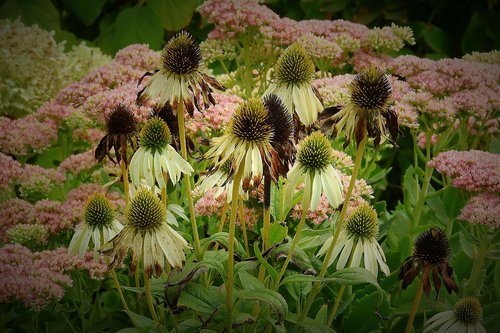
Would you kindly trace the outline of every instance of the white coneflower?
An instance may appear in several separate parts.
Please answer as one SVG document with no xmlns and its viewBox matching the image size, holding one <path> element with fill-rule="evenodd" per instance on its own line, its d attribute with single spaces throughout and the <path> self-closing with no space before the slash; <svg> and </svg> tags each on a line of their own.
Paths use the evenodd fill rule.
<svg viewBox="0 0 500 333">
<path fill-rule="evenodd" d="M 300 121 L 306 126 L 311 126 L 317 119 L 318 115 L 323 109 L 322 103 L 317 96 L 311 84 L 314 72 L 314 65 L 311 58 L 307 52 L 300 44 L 293 44 L 283 51 L 274 68 L 274 79 L 269 86 L 264 95 L 275 94 L 283 101 L 288 111 L 292 114 L 295 112 L 298 116 Z"/>
<path fill-rule="evenodd" d="M 141 179 L 145 179 L 149 187 L 154 187 L 156 182 L 160 188 L 166 187 L 164 173 L 168 173 L 169 178 L 174 185 L 179 179 L 182 173 L 189 175 L 194 171 L 190 164 L 181 157 L 170 144 L 171 142 L 171 136 L 170 131 L 166 123 L 158 117 L 154 117 L 145 124 L 140 133 L 140 147 L 133 156 L 130 163 L 130 175 L 133 183 L 136 187 L 141 183 Z"/>
<path fill-rule="evenodd" d="M 485 329 L 480 322 L 482 318 L 482 308 L 478 299 L 474 297 L 465 297 L 457 302 L 453 310 L 447 311 L 437 314 L 429 319 L 424 325 L 424 329 L 423 332 L 431 332 L 439 329 L 439 332 L 448 333 L 486 333 Z"/>
<path fill-rule="evenodd" d="M 209 158 L 213 158 L 216 166 L 220 166 L 230 159 L 236 167 L 242 166 L 244 168 L 243 177 L 247 178 L 260 180 L 263 174 L 263 161 L 269 161 L 272 148 L 270 142 L 273 135 L 273 130 L 268 120 L 268 114 L 261 100 L 253 98 L 248 100 L 241 105 L 232 116 L 223 136 L 212 139 L 213 147 L 205 154 Z"/>
<path fill-rule="evenodd" d="M 92 240 L 95 256 L 97 256 L 97 252 L 101 246 L 109 241 L 123 229 L 122 223 L 116 220 L 114 210 L 110 202 L 101 194 L 93 194 L 88 200 L 84 209 L 84 214 L 82 223 L 77 227 L 68 247 L 68 253 L 72 255 L 78 255 L 82 258 L 89 247 L 90 240 Z"/>
<path fill-rule="evenodd" d="M 352 256 L 349 267 L 358 267 L 363 266 L 376 276 L 378 273 L 378 267 L 387 276 L 391 273 L 385 262 L 385 256 L 383 251 L 376 239 L 379 229 L 379 224 L 376 211 L 367 204 L 362 204 L 355 208 L 348 218 L 344 227 L 339 236 L 328 265 L 331 265 L 338 256 L 337 270 L 343 269 L 347 266 L 349 258 Z M 333 236 L 327 239 L 317 255 L 320 256 L 327 252 L 333 239 Z M 363 265 L 360 263 L 363 258 Z"/>
<path fill-rule="evenodd" d="M 206 109 L 210 103 L 215 105 L 215 101 L 212 96 L 212 86 L 220 90 L 224 89 L 215 79 L 199 71 L 199 67 L 202 62 L 201 52 L 199 46 L 189 33 L 182 31 L 175 35 L 167 42 L 162 51 L 162 56 L 163 64 L 162 68 L 156 71 L 146 86 L 138 95 L 137 99 L 140 104 L 142 99 L 156 99 L 159 105 L 162 106 L 168 103 L 172 104 L 175 111 L 177 103 L 183 103 L 190 114 L 193 115 L 194 105 L 199 110 L 203 110 L 197 102 L 201 99 L 204 103 Z"/>
<path fill-rule="evenodd" d="M 372 68 L 356 75 L 349 87 L 350 96 L 350 100 L 347 105 L 334 115 L 331 119 L 336 123 L 335 130 L 338 133 L 345 132 L 347 145 L 353 137 L 358 145 L 363 138 L 363 133 L 366 131 L 369 137 L 374 138 L 374 145 L 378 146 L 382 137 L 387 137 L 387 131 L 390 135 L 392 142 L 396 140 L 399 131 L 397 115 L 390 104 L 390 98 L 392 91 L 390 83 L 386 75 L 373 66 Z"/>
<path fill-rule="evenodd" d="M 287 180 L 285 192 L 289 203 L 296 187 L 303 182 L 305 187 L 304 192 L 310 194 L 310 209 L 315 210 L 319 203 L 321 194 L 325 193 L 330 204 L 335 208 L 339 206 L 343 200 L 343 185 L 338 173 L 333 166 L 333 148 L 325 135 L 320 132 L 315 132 L 306 137 L 300 142 L 298 147 L 296 161 L 294 165 L 287 175 Z"/>
<path fill-rule="evenodd" d="M 231 191 L 233 182 L 232 177 L 234 173 L 231 160 L 227 160 L 225 163 L 216 168 L 208 175 L 200 178 L 200 184 L 198 189 L 200 193 L 204 193 L 212 188 L 214 189 L 213 196 L 218 197 L 225 193 L 226 195 L 226 200 L 229 204 L 232 200 L 232 191 Z M 239 195 L 245 198 L 248 198 L 248 193 L 246 192 L 240 187 Z"/>
<path fill-rule="evenodd" d="M 121 263 L 130 249 L 132 255 L 130 263 L 130 270 L 133 274 L 142 261 L 145 273 L 150 278 L 153 272 L 159 276 L 164 269 L 165 258 L 174 268 L 178 269 L 182 268 L 185 258 L 184 249 L 189 248 L 187 241 L 167 224 L 167 210 L 155 193 L 147 187 L 141 187 L 135 191 L 127 208 L 125 214 L 127 223 L 123 229 L 115 238 L 111 240 L 112 248 L 108 251 L 114 259 L 111 265 L 113 267 Z"/>
</svg>

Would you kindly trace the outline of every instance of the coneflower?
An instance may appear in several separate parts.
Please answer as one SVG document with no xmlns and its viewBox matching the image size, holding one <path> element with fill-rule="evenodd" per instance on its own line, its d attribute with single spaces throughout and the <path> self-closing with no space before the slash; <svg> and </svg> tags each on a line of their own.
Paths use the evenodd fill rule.
<svg viewBox="0 0 500 333">
<path fill-rule="evenodd" d="M 160 189 L 166 186 L 165 179 L 165 172 L 174 185 L 179 180 L 182 173 L 189 175 L 194 171 L 190 164 L 181 157 L 170 144 L 172 139 L 170 131 L 166 123 L 158 117 L 154 117 L 146 122 L 139 135 L 139 148 L 133 156 L 130 165 L 130 172 L 132 183 L 136 186 L 140 185 L 141 179 L 145 179 L 148 185 L 153 188 L 157 183 Z"/>
<path fill-rule="evenodd" d="M 424 329 L 423 332 L 431 332 L 439 329 L 439 332 L 448 333 L 471 333 L 475 332 L 482 333 L 486 333 L 486 330 L 480 322 L 482 318 L 482 308 L 479 300 L 475 297 L 464 297 L 456 303 L 453 310 L 447 311 L 437 314 L 429 319 L 424 325 Z"/>
<path fill-rule="evenodd" d="M 121 223 L 116 220 L 114 210 L 109 200 L 102 195 L 97 193 L 92 195 L 88 200 L 85 206 L 82 223 L 78 225 L 68 247 L 68 253 L 72 255 L 78 254 L 82 258 L 89 247 L 90 240 L 92 240 L 94 254 L 97 256 L 97 252 L 101 246 L 111 240 L 117 234 L 121 231 L 123 227 Z"/>
<path fill-rule="evenodd" d="M 264 95 L 275 94 L 281 99 L 290 113 L 297 115 L 301 123 L 308 127 L 312 125 L 316 120 L 319 112 L 323 110 L 322 104 L 311 84 L 315 68 L 311 58 L 307 52 L 300 44 L 293 44 L 283 51 L 274 67 L 274 73 L 273 80 L 264 94 Z"/>
<path fill-rule="evenodd" d="M 372 67 L 366 71 L 356 75 L 349 87 L 350 97 L 348 104 L 333 116 L 332 120 L 336 123 L 335 128 L 336 133 L 344 132 L 346 137 L 345 147 L 349 144 L 354 137 L 358 146 L 366 133 L 368 137 L 374 138 L 374 145 L 378 146 L 382 137 L 387 137 L 388 132 L 392 141 L 396 140 L 399 131 L 397 115 L 392 107 L 390 98 L 392 90 L 389 80 L 383 73 L 376 68 Z"/>
</svg>

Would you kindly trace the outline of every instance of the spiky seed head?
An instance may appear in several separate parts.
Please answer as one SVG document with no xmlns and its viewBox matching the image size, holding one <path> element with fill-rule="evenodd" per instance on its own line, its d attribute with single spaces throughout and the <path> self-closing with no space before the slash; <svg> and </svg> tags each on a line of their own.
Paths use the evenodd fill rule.
<svg viewBox="0 0 500 333">
<path fill-rule="evenodd" d="M 316 131 L 302 140 L 299 145 L 297 153 L 297 160 L 307 172 L 311 172 L 320 171 L 333 162 L 333 150 L 331 144 L 324 134 L 318 131 Z"/>
<path fill-rule="evenodd" d="M 188 32 L 181 31 L 170 39 L 163 48 L 162 53 L 163 65 L 165 69 L 175 74 L 182 75 L 191 74 L 197 70 L 202 60 L 201 52 L 199 46 L 193 38 Z"/>
<path fill-rule="evenodd" d="M 269 141 L 272 138 L 273 132 L 271 125 L 269 124 L 267 111 L 264 106 L 261 100 L 257 98 L 251 98 L 242 104 L 235 112 L 231 118 L 229 125 L 229 130 L 238 138 L 244 141 L 253 142 L 259 145 Z"/>
<path fill-rule="evenodd" d="M 439 265 L 447 263 L 450 252 L 448 240 L 443 230 L 437 227 L 433 227 L 420 235 L 415 242 L 413 256 L 418 259 L 427 263 L 434 265 Z"/>
<path fill-rule="evenodd" d="M 164 105 L 164 106 L 160 107 L 158 106 L 154 107 L 152 112 L 151 113 L 149 118 L 152 118 L 156 116 L 163 120 L 167 125 L 172 135 L 174 135 L 178 134 L 178 122 L 177 117 L 174 113 L 172 107 L 169 102 Z"/>
<path fill-rule="evenodd" d="M 137 229 L 143 231 L 155 229 L 159 227 L 164 223 L 166 223 L 166 216 L 167 212 L 165 207 L 155 193 L 145 187 L 138 190 L 128 206 L 125 212 L 128 223 Z"/>
<path fill-rule="evenodd" d="M 151 151 L 157 151 L 164 148 L 169 144 L 170 144 L 172 139 L 170 131 L 167 125 L 160 117 L 154 117 L 149 120 L 146 123 L 143 127 L 139 135 L 140 139 L 140 146 L 145 148 Z"/>
<path fill-rule="evenodd" d="M 116 108 L 106 115 L 105 122 L 108 134 L 134 134 L 137 130 L 137 120 L 135 116 L 129 108 L 123 104 L 119 104 Z"/>
<path fill-rule="evenodd" d="M 388 103 L 392 90 L 390 83 L 386 75 L 374 67 L 372 67 L 366 71 L 356 75 L 349 87 L 351 98 L 351 102 L 359 109 L 366 111 L 375 111 L 385 109 Z"/>
<path fill-rule="evenodd" d="M 112 206 L 108 199 L 101 194 L 97 193 L 90 196 L 87 202 L 84 211 L 84 221 L 88 226 L 93 227 L 105 227 L 111 225 L 115 217 L 114 211 Z"/>
<path fill-rule="evenodd" d="M 377 236 L 379 229 L 379 224 L 377 214 L 373 208 L 367 204 L 362 204 L 354 209 L 347 220 L 346 227 L 346 231 L 351 235 L 357 238 L 367 239 L 373 239 Z"/>
<path fill-rule="evenodd" d="M 281 145 L 287 143 L 293 135 L 293 119 L 291 114 L 286 108 L 284 104 L 278 96 L 274 94 L 271 94 L 264 97 L 263 101 L 266 108 L 268 112 L 268 116 L 269 122 L 274 130 L 274 134 L 272 140 L 273 144 Z"/>
<path fill-rule="evenodd" d="M 479 301 L 476 297 L 464 297 L 457 302 L 454 308 L 454 312 L 457 319 L 461 322 L 465 324 L 477 324 L 482 318 L 482 309 L 481 305 Z"/>
<path fill-rule="evenodd" d="M 299 44 L 296 43 L 291 45 L 286 49 L 283 52 L 278 59 L 275 66 L 275 74 L 278 84 L 294 85 L 298 85 L 311 82 L 315 69 L 313 61 L 305 49 Z"/>
</svg>

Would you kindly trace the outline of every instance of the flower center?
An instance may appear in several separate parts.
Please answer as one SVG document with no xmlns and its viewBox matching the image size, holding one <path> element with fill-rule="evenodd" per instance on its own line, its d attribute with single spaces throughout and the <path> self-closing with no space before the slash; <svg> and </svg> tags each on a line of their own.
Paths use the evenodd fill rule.
<svg viewBox="0 0 500 333">
<path fill-rule="evenodd" d="M 376 211 L 371 207 L 367 204 L 362 204 L 354 209 L 347 220 L 346 227 L 347 232 L 353 236 L 358 238 L 369 239 L 373 239 L 377 236 L 379 229 L 379 224 Z"/>
<path fill-rule="evenodd" d="M 359 108 L 363 110 L 378 110 L 386 106 L 392 91 L 390 83 L 386 76 L 376 68 L 372 68 L 367 71 L 356 75 L 349 88 L 351 96 L 351 101 Z"/>
<path fill-rule="evenodd" d="M 415 242 L 414 255 L 417 258 L 428 263 L 433 264 L 442 264 L 447 262 L 449 254 L 449 243 L 444 232 L 439 228 L 433 227 L 419 236 Z"/>
<path fill-rule="evenodd" d="M 297 154 L 297 159 L 305 169 L 308 172 L 321 171 L 328 165 L 332 163 L 333 157 L 331 144 L 322 132 L 317 131 L 303 139 L 299 146 Z"/>
<path fill-rule="evenodd" d="M 309 55 L 300 44 L 293 44 L 286 49 L 285 49 L 279 58 L 275 66 L 275 73 L 278 83 L 290 85 L 298 85 L 310 82 L 314 73 L 314 65 Z"/>
<path fill-rule="evenodd" d="M 163 61 L 163 65 L 166 70 L 179 75 L 191 74 L 197 70 L 202 60 L 201 52 L 199 47 L 190 34 L 184 31 L 182 31 L 169 40 L 163 49 L 162 53 Z"/>
<path fill-rule="evenodd" d="M 107 130 L 109 134 L 132 134 L 136 132 L 137 126 L 137 122 L 135 117 L 128 107 L 120 104 L 111 112 L 106 116 L 106 124 Z"/>
<path fill-rule="evenodd" d="M 230 131 L 237 137 L 242 140 L 259 144 L 269 141 L 273 134 L 272 128 L 268 121 L 268 115 L 261 100 L 254 98 L 248 100 L 236 110 L 231 119 L 229 126 Z"/>
<path fill-rule="evenodd" d="M 149 230 L 160 227 L 166 220 L 166 209 L 159 198 L 151 191 L 145 188 L 139 190 L 131 201 L 126 211 L 127 222 L 137 229 L 142 230 Z"/>
<path fill-rule="evenodd" d="M 268 112 L 268 116 L 269 122 L 274 130 L 272 142 L 279 145 L 287 143 L 293 135 L 293 121 L 291 113 L 287 110 L 285 106 L 279 97 L 274 94 L 269 95 L 265 96 L 263 102 Z"/>
<path fill-rule="evenodd" d="M 163 120 L 158 117 L 154 117 L 149 120 L 145 124 L 140 133 L 140 146 L 152 151 L 156 151 L 164 148 L 171 143 L 171 134 L 169 129 L 167 125 Z"/>
<path fill-rule="evenodd" d="M 474 297 L 465 297 L 457 302 L 454 309 L 455 315 L 458 320 L 463 323 L 468 324 L 475 324 L 479 322 L 482 318 L 482 308 L 480 303 L 478 299 Z"/>
<path fill-rule="evenodd" d="M 84 220 L 86 224 L 92 227 L 109 226 L 114 219 L 114 212 L 113 208 L 108 200 L 101 194 L 94 194 L 89 198 L 85 207 L 84 214 Z"/>
</svg>

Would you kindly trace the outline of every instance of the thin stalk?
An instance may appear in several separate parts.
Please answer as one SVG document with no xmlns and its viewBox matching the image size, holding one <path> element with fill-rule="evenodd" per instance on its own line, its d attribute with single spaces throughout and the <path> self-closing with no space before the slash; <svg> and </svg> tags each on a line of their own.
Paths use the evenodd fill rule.
<svg viewBox="0 0 500 333">
<path fill-rule="evenodd" d="M 227 212 L 229 204 L 226 197 L 222 210 L 221 217 L 221 219 L 218 228 L 218 232 L 222 232 L 224 227 L 227 216 Z M 219 246 L 219 243 L 216 243 L 214 247 L 214 250 L 217 251 Z"/>
<path fill-rule="evenodd" d="M 150 280 L 145 271 L 144 276 L 144 283 L 146 298 L 148 307 L 152 317 L 155 322 L 160 323 L 154 307 L 152 294 L 151 289 Z"/>
<path fill-rule="evenodd" d="M 111 274 L 116 286 L 120 299 L 125 310 L 130 319 L 135 327 L 138 327 L 137 323 L 136 323 L 131 314 L 131 312 L 126 301 L 119 282 L 114 269 L 111 269 Z"/>
<path fill-rule="evenodd" d="M 196 219 L 193 200 L 191 192 L 191 186 L 190 177 L 184 174 L 184 179 L 186 190 L 186 194 L 188 201 L 190 215 L 190 219 L 193 233 L 194 247 L 196 256 L 200 261 L 203 257 L 203 253 L 200 244 Z M 177 116 L 178 120 L 180 141 L 181 149 L 181 154 L 183 159 L 187 161 L 187 153 L 184 117 L 185 110 L 184 109 L 184 105 L 181 99 L 177 106 Z"/>
<path fill-rule="evenodd" d="M 226 332 L 232 332 L 233 316 L 233 299 L 234 277 L 234 254 L 235 232 L 235 223 L 238 209 L 239 189 L 244 169 L 243 165 L 237 167 L 238 169 L 233 180 L 232 194 L 231 211 L 229 230 L 228 248 L 227 281 L 226 291 L 227 295 L 227 311 Z"/>
<path fill-rule="evenodd" d="M 126 205 L 129 201 L 129 183 L 127 167 L 126 162 L 122 159 L 121 163 L 120 164 L 121 168 L 123 185 L 124 189 L 125 201 Z"/>
<path fill-rule="evenodd" d="M 367 140 L 367 132 L 365 128 L 363 135 L 363 138 L 359 144 L 356 153 L 355 163 L 346 195 L 335 230 L 332 242 L 327 252 L 320 271 L 319 276 L 320 279 L 325 277 L 333 251 L 334 248 L 337 243 L 339 235 L 343 225 L 350 200 L 358 174 L 360 170 Z M 321 288 L 321 282 L 317 280 L 313 285 L 305 304 L 303 310 L 299 315 L 299 321 L 304 319 L 307 315 L 317 294 Z"/>
<path fill-rule="evenodd" d="M 263 237 L 262 252 L 266 251 L 269 247 L 269 242 L 270 220 L 270 203 L 271 179 L 268 167 L 264 172 L 264 194 L 263 217 Z"/>
<path fill-rule="evenodd" d="M 346 285 L 341 285 L 339 292 L 338 292 L 334 306 L 328 318 L 327 322 L 327 326 L 330 327 L 335 317 L 342 298 L 344 292 L 346 288 Z"/>
<path fill-rule="evenodd" d="M 140 273 L 139 269 L 136 269 L 134 275 L 134 281 L 136 289 L 141 287 L 140 282 Z M 140 294 L 138 293 L 136 293 L 136 297 L 137 305 L 139 309 L 139 312 L 142 316 L 142 307 L 139 306 L 140 302 Z"/>
<path fill-rule="evenodd" d="M 288 253 L 284 263 L 273 286 L 273 290 L 277 289 L 281 280 L 292 257 L 295 249 L 300 239 L 302 228 L 305 222 L 305 219 L 309 208 L 310 202 L 310 192 L 309 194 L 310 188 L 305 186 L 302 202 L 302 211 L 300 221 L 297 227 L 297 229 L 293 239 Z M 307 178 L 310 175 L 306 175 Z"/>
<path fill-rule="evenodd" d="M 167 172 L 163 172 L 163 176 L 165 184 L 164 188 L 163 186 L 162 188 L 161 199 L 162 197 L 162 202 L 165 207 L 168 207 L 168 203 L 167 188 L 169 177 Z"/>
<path fill-rule="evenodd" d="M 431 133 L 427 131 L 426 134 L 426 160 L 424 172 L 424 176 L 421 189 L 419 192 L 417 203 L 414 210 L 412 218 L 412 223 L 410 227 L 410 232 L 412 232 L 414 228 L 418 225 L 420 218 L 426 199 L 431 177 L 433 172 L 433 168 L 429 167 L 427 163 L 431 158 L 430 145 L 431 137 Z"/>
<path fill-rule="evenodd" d="M 408 320 L 405 331 L 405 333 L 410 333 L 412 328 L 414 319 L 415 319 L 416 313 L 418 309 L 423 293 L 423 277 L 422 277 L 418 288 L 415 296 L 411 311 Z"/>
<path fill-rule="evenodd" d="M 250 255 L 248 241 L 246 226 L 244 210 L 243 201 L 241 197 L 239 200 L 239 212 L 242 230 L 242 231 L 244 242 L 245 251 L 248 257 Z"/>
<path fill-rule="evenodd" d="M 471 273 L 468 282 L 468 288 L 473 289 L 476 287 L 477 280 L 481 271 L 485 258 L 488 253 L 489 249 L 489 240 L 487 235 L 484 235 L 480 241 L 478 252 L 472 266 Z"/>
</svg>

